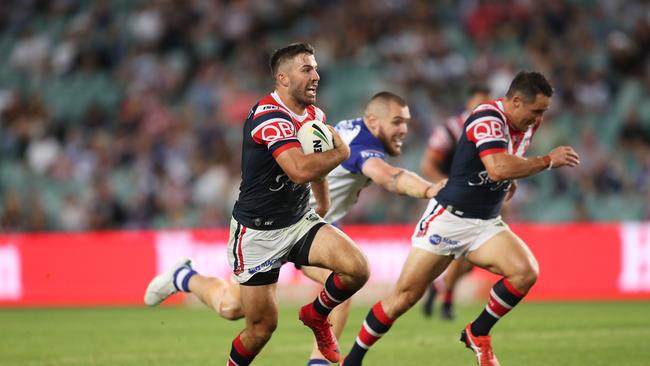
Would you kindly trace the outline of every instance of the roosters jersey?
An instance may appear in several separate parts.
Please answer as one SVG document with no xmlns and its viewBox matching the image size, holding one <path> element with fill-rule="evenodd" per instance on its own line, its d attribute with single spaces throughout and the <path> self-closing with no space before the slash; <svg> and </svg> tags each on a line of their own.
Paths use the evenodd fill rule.
<svg viewBox="0 0 650 366">
<path fill-rule="evenodd" d="M 463 131 L 464 122 L 471 114 L 466 111 L 458 115 L 448 118 L 443 125 L 439 125 L 435 128 L 428 141 L 428 148 L 437 154 L 441 161 L 441 172 L 446 175 L 449 175 L 455 149 L 458 141 Z"/>
<path fill-rule="evenodd" d="M 447 207 L 452 205 L 458 215 L 467 218 L 475 218 L 488 219 L 498 216 L 506 193 L 511 184 L 509 180 L 495 182 L 490 179 L 480 157 L 495 153 L 504 152 L 523 157 L 539 124 L 532 125 L 526 131 L 520 132 L 512 128 L 505 114 L 502 100 L 497 100 L 479 105 L 465 122 L 463 131 L 454 155 L 450 174 L 446 185 L 435 198 L 440 204 Z"/>
<path fill-rule="evenodd" d="M 286 149 L 301 146 L 297 138 L 297 131 L 306 121 L 317 120 L 325 123 L 326 117 L 320 109 L 312 105 L 308 106 L 303 115 L 297 115 L 284 105 L 277 93 L 273 92 L 258 102 L 252 109 L 243 127 L 243 133 L 240 193 L 233 210 L 233 217 L 242 225 L 259 230 L 271 230 L 287 227 L 299 221 L 309 209 L 309 184 L 294 184 L 274 159 Z"/>
<path fill-rule="evenodd" d="M 341 121 L 334 127 L 350 148 L 350 157 L 329 173 L 327 177 L 330 195 L 331 205 L 324 219 L 329 222 L 336 223 L 346 215 L 349 209 L 357 200 L 360 191 L 371 183 L 371 179 L 362 173 L 362 168 L 366 161 L 372 158 L 378 158 L 385 160 L 385 149 L 383 143 L 368 130 L 362 118 Z M 315 208 L 316 202 L 312 195 L 310 203 Z"/>
</svg>

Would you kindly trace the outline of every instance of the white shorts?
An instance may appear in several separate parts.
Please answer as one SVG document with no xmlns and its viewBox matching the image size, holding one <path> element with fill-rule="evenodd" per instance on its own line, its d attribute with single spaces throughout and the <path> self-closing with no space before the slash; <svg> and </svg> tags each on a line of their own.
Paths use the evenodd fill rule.
<svg viewBox="0 0 650 366">
<path fill-rule="evenodd" d="M 434 199 L 431 199 L 422 217 L 416 227 L 412 237 L 412 246 L 426 250 L 438 255 L 448 256 L 453 255 L 455 259 L 464 256 L 480 247 L 487 241 L 501 231 L 509 230 L 508 225 L 499 217 L 488 219 L 462 218 L 449 212 Z"/>
<path fill-rule="evenodd" d="M 317 225 L 321 226 L 326 222 L 311 209 L 297 222 L 289 227 L 273 230 L 256 230 L 243 225 L 231 218 L 228 246 L 228 260 L 233 272 L 233 277 L 240 283 L 247 283 L 255 274 L 260 274 L 262 279 L 250 284 L 259 285 L 275 283 L 279 274 L 279 268 L 289 260 L 289 254 L 294 246 L 298 244 L 310 246 L 313 236 L 307 240 L 307 236 L 312 228 Z M 305 240 L 310 241 L 304 244 Z"/>
</svg>

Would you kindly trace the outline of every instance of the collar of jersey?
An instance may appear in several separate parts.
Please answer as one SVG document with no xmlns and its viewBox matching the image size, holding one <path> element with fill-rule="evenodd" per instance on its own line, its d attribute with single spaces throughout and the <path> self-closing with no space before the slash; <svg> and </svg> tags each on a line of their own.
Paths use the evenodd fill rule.
<svg viewBox="0 0 650 366">
<path fill-rule="evenodd" d="M 271 95 L 284 109 L 290 113 L 292 117 L 301 122 L 305 120 L 307 118 L 308 114 L 307 110 L 302 114 L 304 115 L 298 115 L 290 110 L 283 102 L 280 97 L 277 93 L 277 91 L 272 91 Z"/>
</svg>

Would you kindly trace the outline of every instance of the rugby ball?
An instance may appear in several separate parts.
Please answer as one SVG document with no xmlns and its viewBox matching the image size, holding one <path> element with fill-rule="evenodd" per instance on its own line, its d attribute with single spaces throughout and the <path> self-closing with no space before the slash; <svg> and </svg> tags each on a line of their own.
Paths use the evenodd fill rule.
<svg viewBox="0 0 650 366">
<path fill-rule="evenodd" d="M 332 134 L 325 124 L 319 121 L 313 120 L 303 124 L 298 131 L 297 137 L 302 147 L 302 149 L 305 154 L 318 153 L 330 150 L 334 148 Z"/>
</svg>

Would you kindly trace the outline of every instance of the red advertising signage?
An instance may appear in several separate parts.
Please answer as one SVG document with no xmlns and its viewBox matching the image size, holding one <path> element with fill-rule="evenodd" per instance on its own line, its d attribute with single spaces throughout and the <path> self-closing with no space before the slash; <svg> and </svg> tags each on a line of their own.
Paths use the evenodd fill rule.
<svg viewBox="0 0 650 366">
<path fill-rule="evenodd" d="M 141 305 L 144 290 L 149 280 L 185 254 L 195 259 L 195 268 L 201 273 L 228 278 L 230 274 L 226 253 L 227 229 L 183 231 L 133 231 L 54 234 L 0 235 L 0 306 L 48 306 Z M 622 224 L 528 224 L 512 225 L 512 229 L 529 245 L 540 263 L 540 277 L 527 298 L 551 300 L 626 299 L 650 299 L 650 223 L 626 223 Z M 389 284 L 395 281 L 410 247 L 411 226 L 351 226 L 344 229 L 367 254 L 371 267 L 370 284 Z M 292 266 L 285 266 L 281 273 L 280 284 L 310 283 Z M 477 283 L 490 287 L 496 277 L 483 271 L 475 271 L 472 278 Z"/>
</svg>

